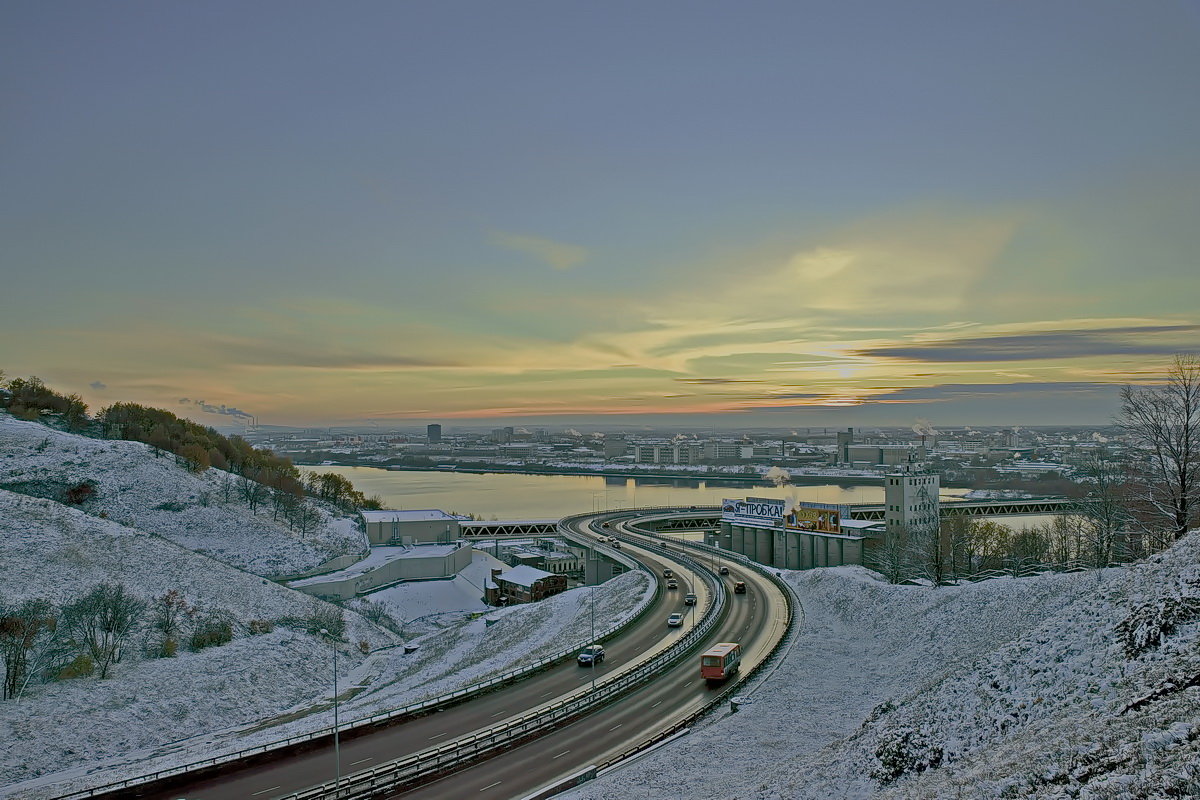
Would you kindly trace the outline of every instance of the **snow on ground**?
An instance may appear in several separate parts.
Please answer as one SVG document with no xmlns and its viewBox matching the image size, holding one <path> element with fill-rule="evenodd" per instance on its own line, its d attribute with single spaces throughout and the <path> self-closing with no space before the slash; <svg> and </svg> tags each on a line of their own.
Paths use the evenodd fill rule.
<svg viewBox="0 0 1200 800">
<path fill-rule="evenodd" d="M 477 549 L 471 563 L 452 579 L 408 582 L 367 594 L 350 603 L 350 607 L 361 609 L 368 603 L 380 605 L 403 629 L 403 633 L 410 636 L 433 631 L 451 624 L 458 624 L 473 615 L 491 610 L 483 601 L 485 580 L 489 577 L 491 568 L 507 570 L 509 565 Z"/>
<path fill-rule="evenodd" d="M 719 712 L 685 738 L 564 797 L 709 796 L 779 800 L 786 798 L 1072 797 L 1117 798 L 1200 797 L 1200 610 L 1200 532 L 1151 563 L 1131 568 L 935 588 L 889 586 L 858 567 L 785 573 L 804 606 L 802 634 L 771 679 L 752 691 L 753 701 L 735 714 Z M 1124 625 L 1145 640 L 1165 627 L 1174 631 L 1136 655 L 1125 652 L 1120 631 Z"/>
<path fill-rule="evenodd" d="M 154 449 L 140 442 L 94 439 L 62 432 L 38 423 L 22 421 L 0 411 L 0 488 L 57 500 L 67 488 L 89 479 L 97 484 L 97 496 L 79 506 L 82 511 L 168 538 L 180 545 L 257 574 L 277 577 L 304 572 L 342 554 L 364 554 L 368 546 L 356 520 L 317 503 L 322 521 L 304 536 L 290 530 L 284 521 L 272 521 L 270 503 L 263 503 L 253 515 L 234 490 L 227 493 L 225 483 L 235 480 L 231 474 L 213 468 L 196 475 L 179 466 L 169 454 L 158 458 Z"/>
<path fill-rule="evenodd" d="M 331 649 L 325 640 L 279 623 L 280 618 L 306 616 L 323 602 L 187 550 L 165 539 L 52 502 L 0 490 L 0 592 L 7 601 L 43 596 L 61 604 L 101 581 L 120 582 L 145 599 L 177 588 L 190 603 L 229 611 L 235 619 L 235 640 L 225 645 L 166 659 L 142 658 L 147 640 L 144 630 L 108 679 L 84 678 L 31 686 L 20 700 L 0 702 L 0 772 L 5 779 L 0 797 L 48 798 L 79 787 L 98 785 L 320 729 L 329 725 Z M 398 636 L 348 612 L 346 641 L 338 646 L 342 719 L 354 720 L 442 694 L 584 643 L 579 635 L 590 612 L 590 590 L 575 590 L 537 604 L 495 610 L 467 625 L 426 635 L 415 652 L 405 655 Z M 654 584 L 641 572 L 622 576 L 595 590 L 597 626 L 606 626 L 628 615 Z M 249 620 L 274 620 L 271 632 L 251 636 Z M 407 592 L 451 581 L 412 583 Z M 480 558 L 475 569 L 482 574 L 490 563 Z"/>
<path fill-rule="evenodd" d="M 235 638 L 231 643 L 194 653 L 182 648 L 175 659 L 142 658 L 152 644 L 148 625 L 137 631 L 109 679 L 85 678 L 29 686 L 21 700 L 0 703 L 0 764 L 8 781 L 23 780 L 47 772 L 259 718 L 319 694 L 328 679 L 329 646 L 318 638 L 280 624 L 284 617 L 303 618 L 328 604 L 183 548 L 167 540 L 46 500 L 0 491 L 0 594 L 9 602 L 42 596 L 60 605 L 78 598 L 99 582 L 118 582 L 146 601 L 177 589 L 190 605 L 231 615 Z M 400 638 L 349 612 L 346 638 L 375 647 L 397 644 Z M 249 632 L 250 620 L 272 621 L 274 630 L 256 636 Z M 347 647 L 347 667 L 352 667 L 364 657 Z"/>
</svg>

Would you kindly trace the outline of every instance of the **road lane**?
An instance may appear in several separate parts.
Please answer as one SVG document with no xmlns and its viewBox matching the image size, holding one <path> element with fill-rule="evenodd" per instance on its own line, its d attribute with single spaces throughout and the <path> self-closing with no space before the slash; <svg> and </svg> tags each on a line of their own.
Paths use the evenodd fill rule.
<svg viewBox="0 0 1200 800">
<path fill-rule="evenodd" d="M 497 724 L 583 687 L 592 680 L 591 668 L 580 668 L 572 659 L 524 680 L 468 702 L 350 739 L 344 731 L 340 747 L 343 776 L 357 770 L 370 768 Z M 247 796 L 276 797 L 333 779 L 335 766 L 333 742 L 267 763 L 226 770 L 219 775 L 163 789 L 127 792 L 122 796 L 164 800 L 186 797 L 190 800 L 244 800 Z M 664 636 L 665 618 L 672 611 L 685 609 L 681 592 L 661 589 L 644 618 L 623 634 L 604 644 L 607 658 L 595 671 L 598 680 L 659 649 L 687 629 L 675 629 Z M 686 568 L 657 553 L 647 552 L 641 556 L 656 577 L 667 567 L 680 571 Z"/>
</svg>

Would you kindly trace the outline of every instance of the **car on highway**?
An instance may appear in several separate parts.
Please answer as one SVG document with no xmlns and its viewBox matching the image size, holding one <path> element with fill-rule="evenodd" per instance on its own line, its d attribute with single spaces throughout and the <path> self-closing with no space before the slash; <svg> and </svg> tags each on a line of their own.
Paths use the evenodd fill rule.
<svg viewBox="0 0 1200 800">
<path fill-rule="evenodd" d="M 719 569 L 719 575 L 729 575 L 731 570 L 726 566 L 721 566 Z"/>
<path fill-rule="evenodd" d="M 578 664 L 582 666 L 590 666 L 603 662 L 606 653 L 601 645 L 589 645 L 580 652 L 577 657 Z"/>
<path fill-rule="evenodd" d="M 663 576 L 666 578 L 672 578 L 674 575 L 673 570 L 669 568 L 663 569 Z"/>
<path fill-rule="evenodd" d="M 674 590 L 678 588 L 678 584 L 676 580 L 672 578 L 667 580 L 666 584 L 666 588 L 670 590 Z"/>
<path fill-rule="evenodd" d="M 621 549 L 621 543 L 613 538 L 610 543 L 613 548 L 617 549 Z"/>
<path fill-rule="evenodd" d="M 741 594 L 745 594 L 747 591 L 746 585 L 744 581 L 736 581 L 734 584 L 734 593 Z"/>
<path fill-rule="evenodd" d="M 671 627 L 679 627 L 683 625 L 684 619 L 684 614 L 679 612 L 671 614 L 667 619 L 667 625 Z"/>
<path fill-rule="evenodd" d="M 697 595 L 690 592 L 685 595 L 684 600 L 685 605 L 695 606 L 697 602 Z"/>
</svg>

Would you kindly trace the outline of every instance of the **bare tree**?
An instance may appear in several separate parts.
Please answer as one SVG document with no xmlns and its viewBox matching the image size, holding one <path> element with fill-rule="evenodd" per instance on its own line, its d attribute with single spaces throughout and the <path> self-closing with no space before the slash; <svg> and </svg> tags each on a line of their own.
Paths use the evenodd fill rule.
<svg viewBox="0 0 1200 800">
<path fill-rule="evenodd" d="M 1182 537 L 1196 521 L 1200 497 L 1200 357 L 1193 354 L 1176 354 L 1163 384 L 1146 387 L 1124 386 L 1121 393 L 1122 405 L 1119 421 L 1121 427 L 1145 453 L 1140 469 L 1134 473 L 1135 491 L 1146 515 L 1144 523 L 1151 533 L 1162 531 L 1163 546 Z"/>
<path fill-rule="evenodd" d="M 153 612 L 152 626 L 159 635 L 156 654 L 160 657 L 173 657 L 178 649 L 179 637 L 185 620 L 193 611 L 179 591 L 172 589 L 154 600 L 152 608 Z"/>
<path fill-rule="evenodd" d="M 909 563 L 911 552 L 910 534 L 907 528 L 899 527 L 898 529 L 890 530 L 883 534 L 878 541 L 873 543 L 864 554 L 865 565 L 881 574 L 891 583 L 899 583 L 909 576 Z"/>
<path fill-rule="evenodd" d="M 1122 533 L 1130 526 L 1129 493 L 1126 465 L 1115 460 L 1105 450 L 1098 450 L 1082 463 L 1077 474 L 1087 487 L 1086 495 L 1075 502 L 1074 512 L 1084 520 L 1082 533 L 1085 545 L 1077 557 L 1098 568 L 1107 567 L 1113 563 L 1128 560 L 1129 554 L 1121 551 Z"/>
<path fill-rule="evenodd" d="M 936 585 L 942 585 L 947 581 L 949 565 L 948 550 L 940 526 L 936 524 L 915 526 L 909 531 L 908 542 L 908 563 L 910 573 L 914 576 L 923 578 Z"/>
<path fill-rule="evenodd" d="M 2 695 L 4 699 L 16 698 L 28 680 L 31 672 L 30 653 L 42 648 L 46 640 L 54 636 L 57 622 L 54 608 L 48 600 L 34 599 L 7 607 L 0 606 L 0 657 L 4 659 L 5 671 Z"/>
<path fill-rule="evenodd" d="M 251 512 L 255 513 L 257 508 L 268 496 L 268 488 L 250 475 L 244 474 L 238 476 L 238 487 L 240 496 L 246 501 Z"/>
<path fill-rule="evenodd" d="M 145 603 L 128 592 L 122 584 L 99 584 L 86 595 L 63 609 L 63 623 L 72 641 L 89 656 L 100 672 L 99 678 L 106 678 L 111 665 L 120 660 L 124 643 L 145 609 Z"/>
</svg>

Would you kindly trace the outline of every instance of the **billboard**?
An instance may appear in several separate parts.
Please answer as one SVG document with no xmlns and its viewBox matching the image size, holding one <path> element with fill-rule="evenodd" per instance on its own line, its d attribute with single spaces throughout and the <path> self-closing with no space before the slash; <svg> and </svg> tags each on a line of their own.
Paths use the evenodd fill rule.
<svg viewBox="0 0 1200 800">
<path fill-rule="evenodd" d="M 837 505 L 807 502 L 799 502 L 788 515 L 786 521 L 786 528 L 815 532 L 836 534 L 841 533 L 840 520 L 844 507 Z"/>
<path fill-rule="evenodd" d="M 785 514 L 785 500 L 762 498 L 746 498 L 745 500 L 727 499 L 722 500 L 722 521 L 740 525 L 778 525 Z"/>
</svg>

